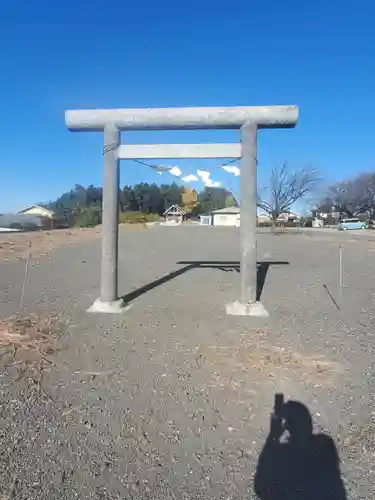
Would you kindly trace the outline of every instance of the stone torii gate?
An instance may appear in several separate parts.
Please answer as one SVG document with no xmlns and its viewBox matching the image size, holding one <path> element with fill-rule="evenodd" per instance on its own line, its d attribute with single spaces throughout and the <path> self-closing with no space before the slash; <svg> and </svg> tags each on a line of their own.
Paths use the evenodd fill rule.
<svg viewBox="0 0 375 500">
<path fill-rule="evenodd" d="M 256 247 L 257 187 L 257 130 L 264 128 L 293 128 L 298 121 L 299 111 L 297 106 L 258 106 L 256 107 L 196 107 L 174 108 L 115 109 L 69 110 L 65 112 L 65 122 L 70 131 L 104 131 L 104 171 L 103 194 L 101 281 L 100 298 L 96 300 L 89 310 L 93 312 L 120 313 L 123 309 L 124 303 L 118 296 L 118 227 L 119 205 L 119 159 L 192 158 L 241 158 L 240 196 L 241 284 L 240 300 L 226 305 L 227 314 L 240 315 L 269 316 L 267 312 L 257 300 L 257 251 Z M 241 144 L 194 144 L 120 145 L 120 131 L 149 130 L 171 130 L 174 129 L 241 129 Z"/>
</svg>

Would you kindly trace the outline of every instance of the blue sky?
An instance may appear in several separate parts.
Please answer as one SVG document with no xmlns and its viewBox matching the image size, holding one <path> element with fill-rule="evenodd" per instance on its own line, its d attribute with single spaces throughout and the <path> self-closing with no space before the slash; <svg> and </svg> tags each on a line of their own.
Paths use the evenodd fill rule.
<svg viewBox="0 0 375 500">
<path fill-rule="evenodd" d="M 199 105 L 234 105 L 299 104 L 300 122 L 295 130 L 260 131 L 259 140 L 259 183 L 265 183 L 270 169 L 286 160 L 294 167 L 313 166 L 329 181 L 352 175 L 359 171 L 375 169 L 374 117 L 375 113 L 375 36 L 373 32 L 375 4 L 372 0 L 342 1 L 331 0 L 308 2 L 297 0 L 240 0 L 222 3 L 205 0 L 180 1 L 70 0 L 51 2 L 44 0 L 0 0 L 1 91 L 0 150 L 0 212 L 19 209 L 34 202 L 52 199 L 76 184 L 100 184 L 102 177 L 102 133 L 70 133 L 64 125 L 64 110 L 84 107 L 153 107 Z M 238 132 L 232 131 L 123 132 L 123 141 L 138 143 L 176 142 L 221 142 L 238 140 Z M 172 180 L 168 173 L 161 177 L 146 167 L 123 161 L 121 165 L 121 184 Z M 198 168 L 213 168 L 213 178 L 236 190 L 238 179 L 214 167 L 221 162 L 188 160 L 175 162 L 185 172 L 194 172 Z"/>
</svg>

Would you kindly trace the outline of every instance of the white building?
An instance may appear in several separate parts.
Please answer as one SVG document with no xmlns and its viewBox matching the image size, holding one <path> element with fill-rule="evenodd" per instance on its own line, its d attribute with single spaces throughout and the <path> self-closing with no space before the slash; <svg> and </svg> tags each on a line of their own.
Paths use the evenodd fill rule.
<svg viewBox="0 0 375 500">
<path fill-rule="evenodd" d="M 221 209 L 212 211 L 212 225 L 217 226 L 223 226 L 240 227 L 240 207 L 228 207 Z"/>
<path fill-rule="evenodd" d="M 163 215 L 165 218 L 165 224 L 181 224 L 186 216 L 186 212 L 178 205 L 174 204 L 175 205 L 171 205 L 167 210 L 166 209 Z"/>
<path fill-rule="evenodd" d="M 200 220 L 200 225 L 206 225 L 211 226 L 212 224 L 212 216 L 210 215 L 201 215 L 199 216 Z"/>
</svg>

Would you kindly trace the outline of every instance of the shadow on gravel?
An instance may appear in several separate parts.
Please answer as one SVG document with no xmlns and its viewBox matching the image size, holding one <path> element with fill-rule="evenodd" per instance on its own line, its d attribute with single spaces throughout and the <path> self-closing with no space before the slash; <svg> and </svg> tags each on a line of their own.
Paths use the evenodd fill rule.
<svg viewBox="0 0 375 500">
<path fill-rule="evenodd" d="M 172 280 L 185 273 L 193 269 L 206 268 L 216 269 L 225 272 L 240 272 L 240 263 L 237 261 L 180 261 L 176 264 L 184 265 L 185 266 L 143 286 L 121 297 L 125 303 L 128 303 L 135 299 L 165 283 Z M 269 267 L 273 265 L 289 265 L 289 262 L 285 261 L 262 261 L 257 264 L 258 268 L 257 275 L 257 300 L 259 301 L 262 293 Z"/>
<path fill-rule="evenodd" d="M 271 420 L 270 431 L 263 449 L 260 455 L 254 482 L 254 489 L 257 496 L 260 500 L 324 500 L 347 500 L 345 488 L 341 477 L 339 456 L 333 439 L 325 434 L 314 434 L 312 417 L 307 407 L 301 402 L 290 400 L 285 403 L 282 393 L 275 396 L 275 405 Z"/>
</svg>

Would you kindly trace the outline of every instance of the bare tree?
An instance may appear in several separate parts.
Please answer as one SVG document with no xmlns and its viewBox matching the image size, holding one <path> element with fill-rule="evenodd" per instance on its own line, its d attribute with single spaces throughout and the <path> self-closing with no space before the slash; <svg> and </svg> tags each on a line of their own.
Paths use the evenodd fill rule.
<svg viewBox="0 0 375 500">
<path fill-rule="evenodd" d="M 304 169 L 296 171 L 291 171 L 286 161 L 281 168 L 274 168 L 271 173 L 269 185 L 260 189 L 258 193 L 258 207 L 263 210 L 275 221 L 281 213 L 285 212 L 290 210 L 294 203 L 311 195 L 318 180 L 317 171 L 310 169 Z"/>
<path fill-rule="evenodd" d="M 360 173 L 357 177 L 331 185 L 328 190 L 326 197 L 322 201 L 330 203 L 335 207 L 337 211 L 347 214 L 350 217 L 354 217 L 359 215 L 366 214 L 370 220 L 373 218 L 375 211 L 375 173 Z"/>
</svg>

